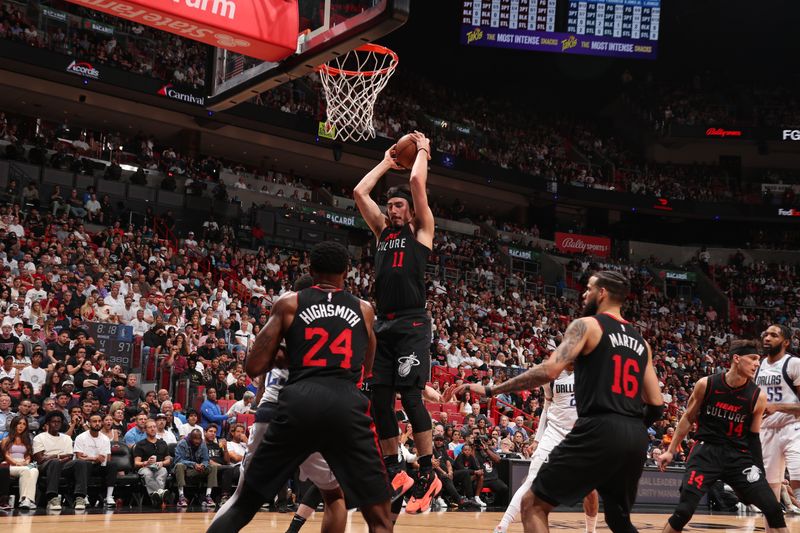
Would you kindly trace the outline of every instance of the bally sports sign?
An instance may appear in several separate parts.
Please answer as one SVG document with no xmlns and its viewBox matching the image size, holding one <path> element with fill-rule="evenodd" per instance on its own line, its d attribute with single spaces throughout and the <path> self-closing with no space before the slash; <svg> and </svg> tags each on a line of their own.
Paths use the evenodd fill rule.
<svg viewBox="0 0 800 533">
<path fill-rule="evenodd" d="M 611 252 L 611 243 L 610 238 L 567 233 L 556 232 L 555 237 L 556 248 L 564 253 L 588 254 L 603 257 L 608 257 Z"/>
<path fill-rule="evenodd" d="M 280 61 L 296 51 L 299 23 L 299 14 L 297 0 L 66 0 L 72 3 L 163 31 L 266 61 Z"/>
</svg>

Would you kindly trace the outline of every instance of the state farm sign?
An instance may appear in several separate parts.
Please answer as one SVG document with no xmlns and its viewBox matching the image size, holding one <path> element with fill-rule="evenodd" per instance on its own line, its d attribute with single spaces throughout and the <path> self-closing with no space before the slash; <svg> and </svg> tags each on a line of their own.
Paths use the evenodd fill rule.
<svg viewBox="0 0 800 533">
<path fill-rule="evenodd" d="M 565 253 L 575 253 L 588 254 L 603 257 L 609 257 L 611 250 L 611 242 L 609 238 L 567 233 L 556 232 L 555 237 L 555 243 L 558 250 Z"/>
<path fill-rule="evenodd" d="M 299 23 L 298 0 L 66 0 L 72 3 L 187 38 L 267 61 L 280 61 L 296 51 Z"/>
</svg>

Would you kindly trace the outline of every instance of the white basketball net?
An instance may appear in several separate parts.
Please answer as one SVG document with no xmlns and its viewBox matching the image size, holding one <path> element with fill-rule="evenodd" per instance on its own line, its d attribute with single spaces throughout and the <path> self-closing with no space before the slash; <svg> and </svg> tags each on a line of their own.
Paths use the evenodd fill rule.
<svg viewBox="0 0 800 533">
<path fill-rule="evenodd" d="M 359 142 L 376 137 L 373 123 L 373 111 L 377 96 L 383 89 L 393 74 L 398 63 L 397 56 L 387 49 L 373 45 L 365 45 L 336 58 L 320 68 L 319 73 L 324 90 L 327 104 L 327 117 L 326 130 L 333 133 L 336 140 Z"/>
</svg>

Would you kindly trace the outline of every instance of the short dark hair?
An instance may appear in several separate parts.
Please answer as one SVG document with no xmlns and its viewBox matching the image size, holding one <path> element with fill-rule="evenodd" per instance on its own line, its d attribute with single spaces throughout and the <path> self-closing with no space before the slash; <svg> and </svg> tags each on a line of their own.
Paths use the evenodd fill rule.
<svg viewBox="0 0 800 533">
<path fill-rule="evenodd" d="M 627 298 L 630 291 L 630 282 L 627 277 L 618 272 L 614 271 L 605 270 L 596 272 L 592 276 L 596 278 L 595 285 L 599 288 L 605 289 L 616 303 L 623 303 Z"/>
<path fill-rule="evenodd" d="M 760 345 L 757 341 L 748 339 L 738 339 L 731 342 L 729 351 L 730 355 L 741 355 L 760 354 Z"/>
<path fill-rule="evenodd" d="M 404 199 L 408 202 L 409 206 L 412 210 L 414 209 L 413 198 L 410 189 L 408 185 L 400 185 L 391 187 L 386 193 L 387 201 L 392 198 L 400 198 Z"/>
<path fill-rule="evenodd" d="M 188 409 L 185 414 L 185 415 L 187 418 L 192 415 L 198 416 L 199 418 L 198 412 L 194 409 Z"/>
<path fill-rule="evenodd" d="M 324 241 L 317 244 L 312 248 L 310 256 L 310 266 L 313 272 L 324 274 L 341 274 L 346 271 L 349 263 L 349 254 L 346 248 L 340 243 L 333 241 Z"/>
<path fill-rule="evenodd" d="M 781 334 L 781 335 L 784 339 L 785 340 L 791 340 L 792 336 L 792 332 L 790 328 L 784 325 L 780 324 L 771 324 L 770 327 L 774 327 L 780 330 Z"/>
<path fill-rule="evenodd" d="M 294 282 L 293 287 L 293 291 L 297 292 L 310 287 L 314 284 L 313 279 L 310 275 L 307 274 L 300 277 Z"/>
</svg>

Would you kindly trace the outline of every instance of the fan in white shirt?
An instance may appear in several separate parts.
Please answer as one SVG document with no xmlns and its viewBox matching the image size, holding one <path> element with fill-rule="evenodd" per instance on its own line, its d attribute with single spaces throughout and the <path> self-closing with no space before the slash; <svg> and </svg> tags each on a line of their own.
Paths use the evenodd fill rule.
<svg viewBox="0 0 800 533">
<path fill-rule="evenodd" d="M 108 466 L 108 460 L 111 455 L 111 447 L 110 440 L 107 436 L 100 432 L 102 428 L 102 416 L 98 414 L 92 414 L 89 418 L 89 430 L 82 433 L 76 437 L 73 448 L 76 458 L 90 463 L 90 474 L 95 470 Z M 113 496 L 114 486 L 113 480 L 116 476 L 116 471 L 111 472 L 107 470 L 101 471 L 105 478 L 107 487 L 106 502 L 106 506 L 115 506 L 116 502 Z"/>
</svg>

